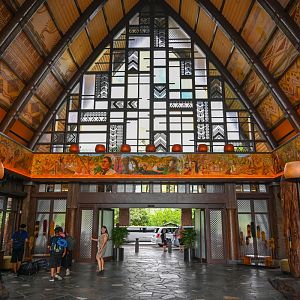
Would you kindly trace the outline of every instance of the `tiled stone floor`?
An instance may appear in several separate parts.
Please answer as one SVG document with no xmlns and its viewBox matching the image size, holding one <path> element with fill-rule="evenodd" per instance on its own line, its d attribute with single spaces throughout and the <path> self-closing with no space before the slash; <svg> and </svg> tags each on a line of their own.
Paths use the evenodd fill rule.
<svg viewBox="0 0 300 300">
<path fill-rule="evenodd" d="M 196 262 L 189 265 L 183 262 L 183 254 L 175 250 L 171 253 L 163 253 L 161 248 L 156 248 L 152 246 L 141 245 L 139 254 L 134 254 L 134 246 L 125 246 L 125 262 L 107 262 L 105 272 L 100 276 L 96 276 L 96 264 L 75 264 L 71 278 L 67 277 L 63 281 L 49 282 L 49 274 L 43 271 L 33 276 L 22 276 L 15 278 L 10 274 L 4 273 L 3 279 L 10 293 L 10 299 L 50 299 L 106 299 L 207 299 L 217 300 L 230 299 L 242 299 L 279 300 L 285 298 L 269 284 L 268 277 L 272 278 L 281 274 L 278 269 L 274 270 L 258 269 L 241 266 L 207 265 Z"/>
</svg>

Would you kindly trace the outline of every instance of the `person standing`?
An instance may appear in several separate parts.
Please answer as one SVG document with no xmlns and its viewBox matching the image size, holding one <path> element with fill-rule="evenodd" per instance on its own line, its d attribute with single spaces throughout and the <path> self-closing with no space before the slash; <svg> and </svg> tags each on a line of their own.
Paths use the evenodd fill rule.
<svg viewBox="0 0 300 300">
<path fill-rule="evenodd" d="M 74 238 L 66 233 L 66 235 L 65 233 L 67 243 L 66 254 L 64 258 L 62 263 L 65 268 L 66 268 L 66 276 L 70 276 L 70 269 L 72 265 L 73 255 L 73 251 L 76 243 Z"/>
<path fill-rule="evenodd" d="M 109 239 L 108 231 L 106 226 L 102 226 L 101 229 L 101 233 L 98 239 L 94 238 L 92 238 L 92 241 L 97 241 L 98 243 L 98 249 L 97 253 L 96 258 L 98 265 L 98 274 L 104 271 L 104 260 L 103 258 L 107 247 L 107 243 Z"/>
<path fill-rule="evenodd" d="M 167 244 L 166 230 L 164 227 L 161 234 L 161 239 L 163 247 L 164 252 L 168 251 L 167 250 L 167 248 L 168 242 Z"/>
<path fill-rule="evenodd" d="M 63 279 L 60 274 L 61 265 L 63 257 L 66 255 L 67 242 L 65 238 L 63 236 L 63 231 L 61 227 L 56 227 L 54 231 L 55 235 L 50 239 L 50 260 L 49 260 L 51 271 L 51 277 L 49 281 L 54 282 L 56 277 L 57 280 L 61 280 Z"/>
<path fill-rule="evenodd" d="M 26 228 L 26 224 L 22 224 L 19 226 L 19 230 L 14 233 L 11 240 L 12 242 L 12 254 L 11 261 L 13 269 L 13 273 L 17 276 L 17 273 L 21 265 L 23 259 L 26 242 L 28 241 L 28 234 L 25 228 Z"/>
<path fill-rule="evenodd" d="M 183 237 L 183 233 L 184 229 L 181 225 L 178 229 L 178 233 L 177 236 L 179 244 L 179 250 L 182 252 L 184 250 Z"/>
</svg>

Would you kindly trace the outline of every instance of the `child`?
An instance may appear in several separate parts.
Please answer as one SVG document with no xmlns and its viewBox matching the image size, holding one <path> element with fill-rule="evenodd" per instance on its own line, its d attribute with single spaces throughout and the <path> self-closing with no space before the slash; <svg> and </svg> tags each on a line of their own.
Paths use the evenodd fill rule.
<svg viewBox="0 0 300 300">
<path fill-rule="evenodd" d="M 49 260 L 51 271 L 51 277 L 49 281 L 54 282 L 55 278 L 59 280 L 60 280 L 64 279 L 59 275 L 60 271 L 62 259 L 65 255 L 66 254 L 67 242 L 62 236 L 63 231 L 61 227 L 56 227 L 54 231 L 55 231 L 55 236 L 51 237 L 50 244 L 49 249 L 50 247 L 50 262 Z"/>
</svg>

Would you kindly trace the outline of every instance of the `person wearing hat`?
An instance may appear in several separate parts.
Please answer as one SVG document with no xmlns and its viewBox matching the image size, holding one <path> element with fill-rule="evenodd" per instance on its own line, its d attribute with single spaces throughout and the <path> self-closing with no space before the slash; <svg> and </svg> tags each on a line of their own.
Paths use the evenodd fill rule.
<svg viewBox="0 0 300 300">
<path fill-rule="evenodd" d="M 62 259 L 65 255 L 66 254 L 67 242 L 65 238 L 63 236 L 63 229 L 60 227 L 56 227 L 54 231 L 55 235 L 50 239 L 50 243 L 49 247 L 50 251 L 50 258 L 49 262 L 51 270 L 51 277 L 49 281 L 54 282 L 56 278 L 57 280 L 61 280 L 63 279 L 60 274 Z"/>
</svg>

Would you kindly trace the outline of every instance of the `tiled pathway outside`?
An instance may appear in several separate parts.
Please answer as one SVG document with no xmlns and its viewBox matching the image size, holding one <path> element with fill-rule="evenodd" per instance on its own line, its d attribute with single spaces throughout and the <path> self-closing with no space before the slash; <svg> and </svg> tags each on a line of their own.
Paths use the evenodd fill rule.
<svg viewBox="0 0 300 300">
<path fill-rule="evenodd" d="M 183 254 L 176 250 L 171 253 L 164 253 L 161 248 L 157 248 L 151 245 L 141 245 L 139 254 L 134 254 L 134 246 L 125 246 L 125 262 L 106 262 L 105 270 L 101 276 L 96 276 L 96 264 L 75 264 L 71 277 L 65 277 L 63 281 L 49 282 L 49 274 L 43 271 L 33 276 L 21 276 L 15 279 L 10 273 L 4 273 L 4 282 L 10 293 L 10 299 L 82 299 L 189 299 L 210 299 L 214 300 L 233 299 L 242 299 L 279 300 L 285 298 L 269 284 L 268 279 L 282 274 L 278 269 L 269 270 L 240 266 L 208 265 L 195 262 L 187 265 L 183 260 Z"/>
</svg>

